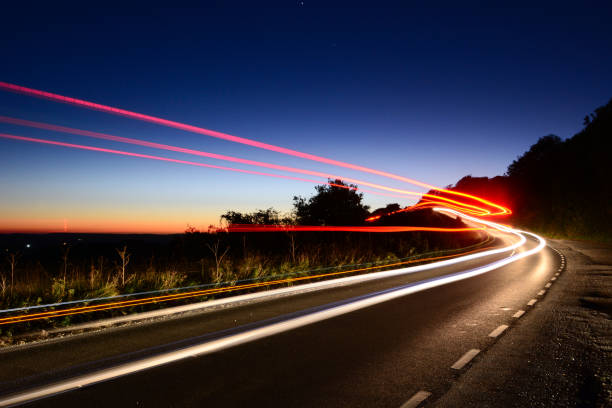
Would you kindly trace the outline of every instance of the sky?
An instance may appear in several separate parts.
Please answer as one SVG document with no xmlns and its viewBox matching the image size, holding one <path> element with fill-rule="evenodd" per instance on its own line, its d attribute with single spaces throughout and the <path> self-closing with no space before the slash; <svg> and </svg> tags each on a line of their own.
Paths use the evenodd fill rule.
<svg viewBox="0 0 612 408">
<path fill-rule="evenodd" d="M 271 2 L 209 2 L 194 8 L 145 6 L 91 7 L 45 3 L 5 6 L 0 35 L 0 81 L 61 94 L 386 171 L 438 186 L 451 185 L 467 174 L 492 177 L 504 173 L 508 165 L 545 134 L 556 134 L 566 139 L 581 130 L 583 117 L 612 98 L 612 7 L 609 2 L 532 3 L 492 6 L 487 2 L 435 3 L 435 7 L 422 8 L 419 2 L 302 1 Z M 290 212 L 294 195 L 312 195 L 314 183 L 268 177 L 0 138 L 0 232 L 183 232 L 188 225 L 204 229 L 228 210 L 246 211 L 272 207 Z M 0 90 L 0 116 L 13 117 L 324 172 L 420 192 L 425 190 L 400 182 L 123 117 Z M 245 169 L 251 166 L 2 123 L 0 132 Z M 364 202 L 375 209 L 393 201 L 409 205 L 415 199 L 381 196 L 365 192 Z"/>
</svg>

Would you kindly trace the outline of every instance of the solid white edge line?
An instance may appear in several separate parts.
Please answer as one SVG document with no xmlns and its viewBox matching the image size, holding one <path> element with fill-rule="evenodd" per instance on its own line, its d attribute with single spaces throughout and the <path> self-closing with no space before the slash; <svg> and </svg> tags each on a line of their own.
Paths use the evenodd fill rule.
<svg viewBox="0 0 612 408">
<path fill-rule="evenodd" d="M 526 239 L 522 234 L 532 235 L 540 243 L 535 247 L 516 255 L 498 260 L 486 265 L 450 275 L 441 277 L 391 291 L 386 291 L 380 294 L 284 321 L 196 345 L 131 362 L 126 363 L 96 372 L 61 381 L 56 383 L 0 398 L 0 406 L 19 404 L 116 378 L 191 357 L 204 355 L 294 329 L 375 305 L 414 293 L 484 274 L 541 251 L 546 245 L 546 241 L 537 235 L 524 231 L 512 230 L 511 232 L 521 237 L 520 244 L 526 243 Z M 510 228 L 486 221 L 481 221 L 452 210 L 443 209 L 445 211 L 452 212 L 473 220 L 493 226 L 497 229 L 505 231 Z M 461 367 L 466 364 L 480 351 L 474 349 L 467 352 L 452 368 L 459 364 L 467 356 L 473 354 Z M 513 245 L 502 250 L 506 251 L 514 249 Z"/>
<path fill-rule="evenodd" d="M 509 326 L 507 325 L 500 325 L 490 333 L 489 333 L 488 337 L 496 338 L 497 337 L 505 331 Z"/>
<path fill-rule="evenodd" d="M 521 317 L 525 312 L 524 310 L 518 310 L 512 317 L 517 319 Z"/>
<path fill-rule="evenodd" d="M 421 390 L 416 393 L 407 401 L 403 404 L 402 404 L 400 408 L 415 408 L 431 395 L 431 393 L 426 391 Z"/>
<path fill-rule="evenodd" d="M 473 359 L 480 351 L 479 349 L 472 349 L 468 351 L 465 354 L 450 367 L 453 369 L 459 370 L 461 369 Z"/>
</svg>

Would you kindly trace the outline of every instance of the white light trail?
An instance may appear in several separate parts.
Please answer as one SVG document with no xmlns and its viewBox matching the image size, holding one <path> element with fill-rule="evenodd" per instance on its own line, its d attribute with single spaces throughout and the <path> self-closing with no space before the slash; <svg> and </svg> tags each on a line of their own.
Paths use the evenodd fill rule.
<svg viewBox="0 0 612 408">
<path fill-rule="evenodd" d="M 537 235 L 487 221 L 480 220 L 450 209 L 435 209 L 439 211 L 450 212 L 478 223 L 485 224 L 500 231 L 511 233 L 520 237 L 519 242 L 506 247 L 481 253 L 464 256 L 463 261 L 502 252 L 511 251 L 525 244 L 526 240 L 523 234 L 531 235 L 539 243 L 533 248 L 482 266 L 440 277 L 414 283 L 356 298 L 352 301 L 293 318 L 184 348 L 120 365 L 34 389 L 1 398 L 0 406 L 8 406 L 20 404 L 76 389 L 185 359 L 186 358 L 205 355 L 315 323 L 415 293 L 484 274 L 539 252 L 546 246 L 546 241 Z M 414 270 L 418 268 L 427 269 L 444 266 L 461 262 L 458 258 L 415 267 L 402 269 L 406 274 L 406 269 Z M 391 275 L 398 274 L 399 270 L 377 273 Z"/>
</svg>

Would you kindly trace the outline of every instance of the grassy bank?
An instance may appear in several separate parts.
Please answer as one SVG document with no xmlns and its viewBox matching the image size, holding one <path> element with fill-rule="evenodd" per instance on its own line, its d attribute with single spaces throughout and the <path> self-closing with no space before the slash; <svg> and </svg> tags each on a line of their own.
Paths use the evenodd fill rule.
<svg viewBox="0 0 612 408">
<path fill-rule="evenodd" d="M 10 285 L 11 262 L 6 262 L 2 277 L 2 309 L 16 308 L 85 299 L 93 299 L 156 290 L 170 290 L 178 287 L 227 286 L 244 281 L 264 281 L 290 276 L 306 276 L 363 267 L 376 267 L 387 264 L 454 253 L 481 247 L 490 242 L 488 236 L 482 232 L 455 234 L 416 233 L 384 234 L 350 233 L 279 233 L 213 234 L 190 231 L 184 234 L 172 236 L 119 236 L 53 235 L 45 238 L 23 235 L 2 237 L 4 244 L 29 246 L 30 252 L 24 250 L 16 260 L 12 285 Z M 164 306 L 157 304 L 85 315 L 67 316 L 50 320 L 0 326 L 5 337 L 21 332 L 38 328 L 67 325 L 91 319 L 135 312 Z M 188 301 L 203 299 L 199 297 Z"/>
</svg>

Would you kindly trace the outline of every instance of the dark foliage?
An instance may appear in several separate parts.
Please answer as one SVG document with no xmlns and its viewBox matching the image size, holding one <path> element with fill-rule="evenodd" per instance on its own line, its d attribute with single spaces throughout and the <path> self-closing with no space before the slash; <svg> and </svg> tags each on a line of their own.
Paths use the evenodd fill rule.
<svg viewBox="0 0 612 408">
<path fill-rule="evenodd" d="M 385 206 L 386 207 L 379 208 L 373 211 L 370 215 L 371 216 L 380 216 L 391 213 L 392 212 L 400 210 L 402 207 L 397 203 L 393 203 Z"/>
<path fill-rule="evenodd" d="M 346 184 L 340 180 L 330 180 L 331 185 L 320 185 L 315 187 L 317 193 L 307 199 L 296 195 L 293 200 L 296 218 L 297 223 L 301 225 L 328 225 L 332 226 L 353 225 L 362 225 L 369 214 L 369 207 L 362 203 L 363 194 L 356 192 L 357 186 Z"/>
<path fill-rule="evenodd" d="M 228 211 L 220 217 L 230 225 L 237 224 L 251 224 L 274 225 L 281 225 L 279 224 L 287 225 L 293 223 L 293 219 L 289 216 L 284 217 L 276 210 L 272 208 L 269 208 L 265 210 L 257 210 L 251 213 L 242 213 L 234 211 Z"/>
<path fill-rule="evenodd" d="M 542 230 L 568 235 L 610 239 L 612 235 L 612 224 L 609 219 L 612 214 L 612 184 L 609 179 L 612 174 L 612 164 L 606 142 L 612 135 L 612 100 L 606 106 L 596 109 L 582 131 L 565 141 L 555 136 L 549 136 L 542 138 L 526 153 L 511 164 L 507 173 L 510 189 L 518 192 L 515 201 L 517 210 L 516 220 Z"/>
<path fill-rule="evenodd" d="M 609 140 L 612 136 L 612 100 L 606 105 L 599 108 L 584 121 L 585 127 L 581 132 L 566 140 L 554 135 L 544 136 L 525 153 L 519 157 L 508 167 L 506 175 L 493 178 L 467 176 L 460 180 L 452 189 L 475 194 L 509 205 L 513 210 L 512 220 L 517 224 L 556 236 L 606 240 L 612 240 L 612 184 L 609 179 L 612 174 L 612 163 L 608 146 Z"/>
<path fill-rule="evenodd" d="M 410 211 L 402 212 L 382 217 L 379 219 L 371 223 L 371 225 L 392 226 L 417 226 L 453 228 L 463 228 L 467 226 L 460 219 L 448 216 L 448 215 L 433 211 L 432 209 L 422 209 Z"/>
</svg>

